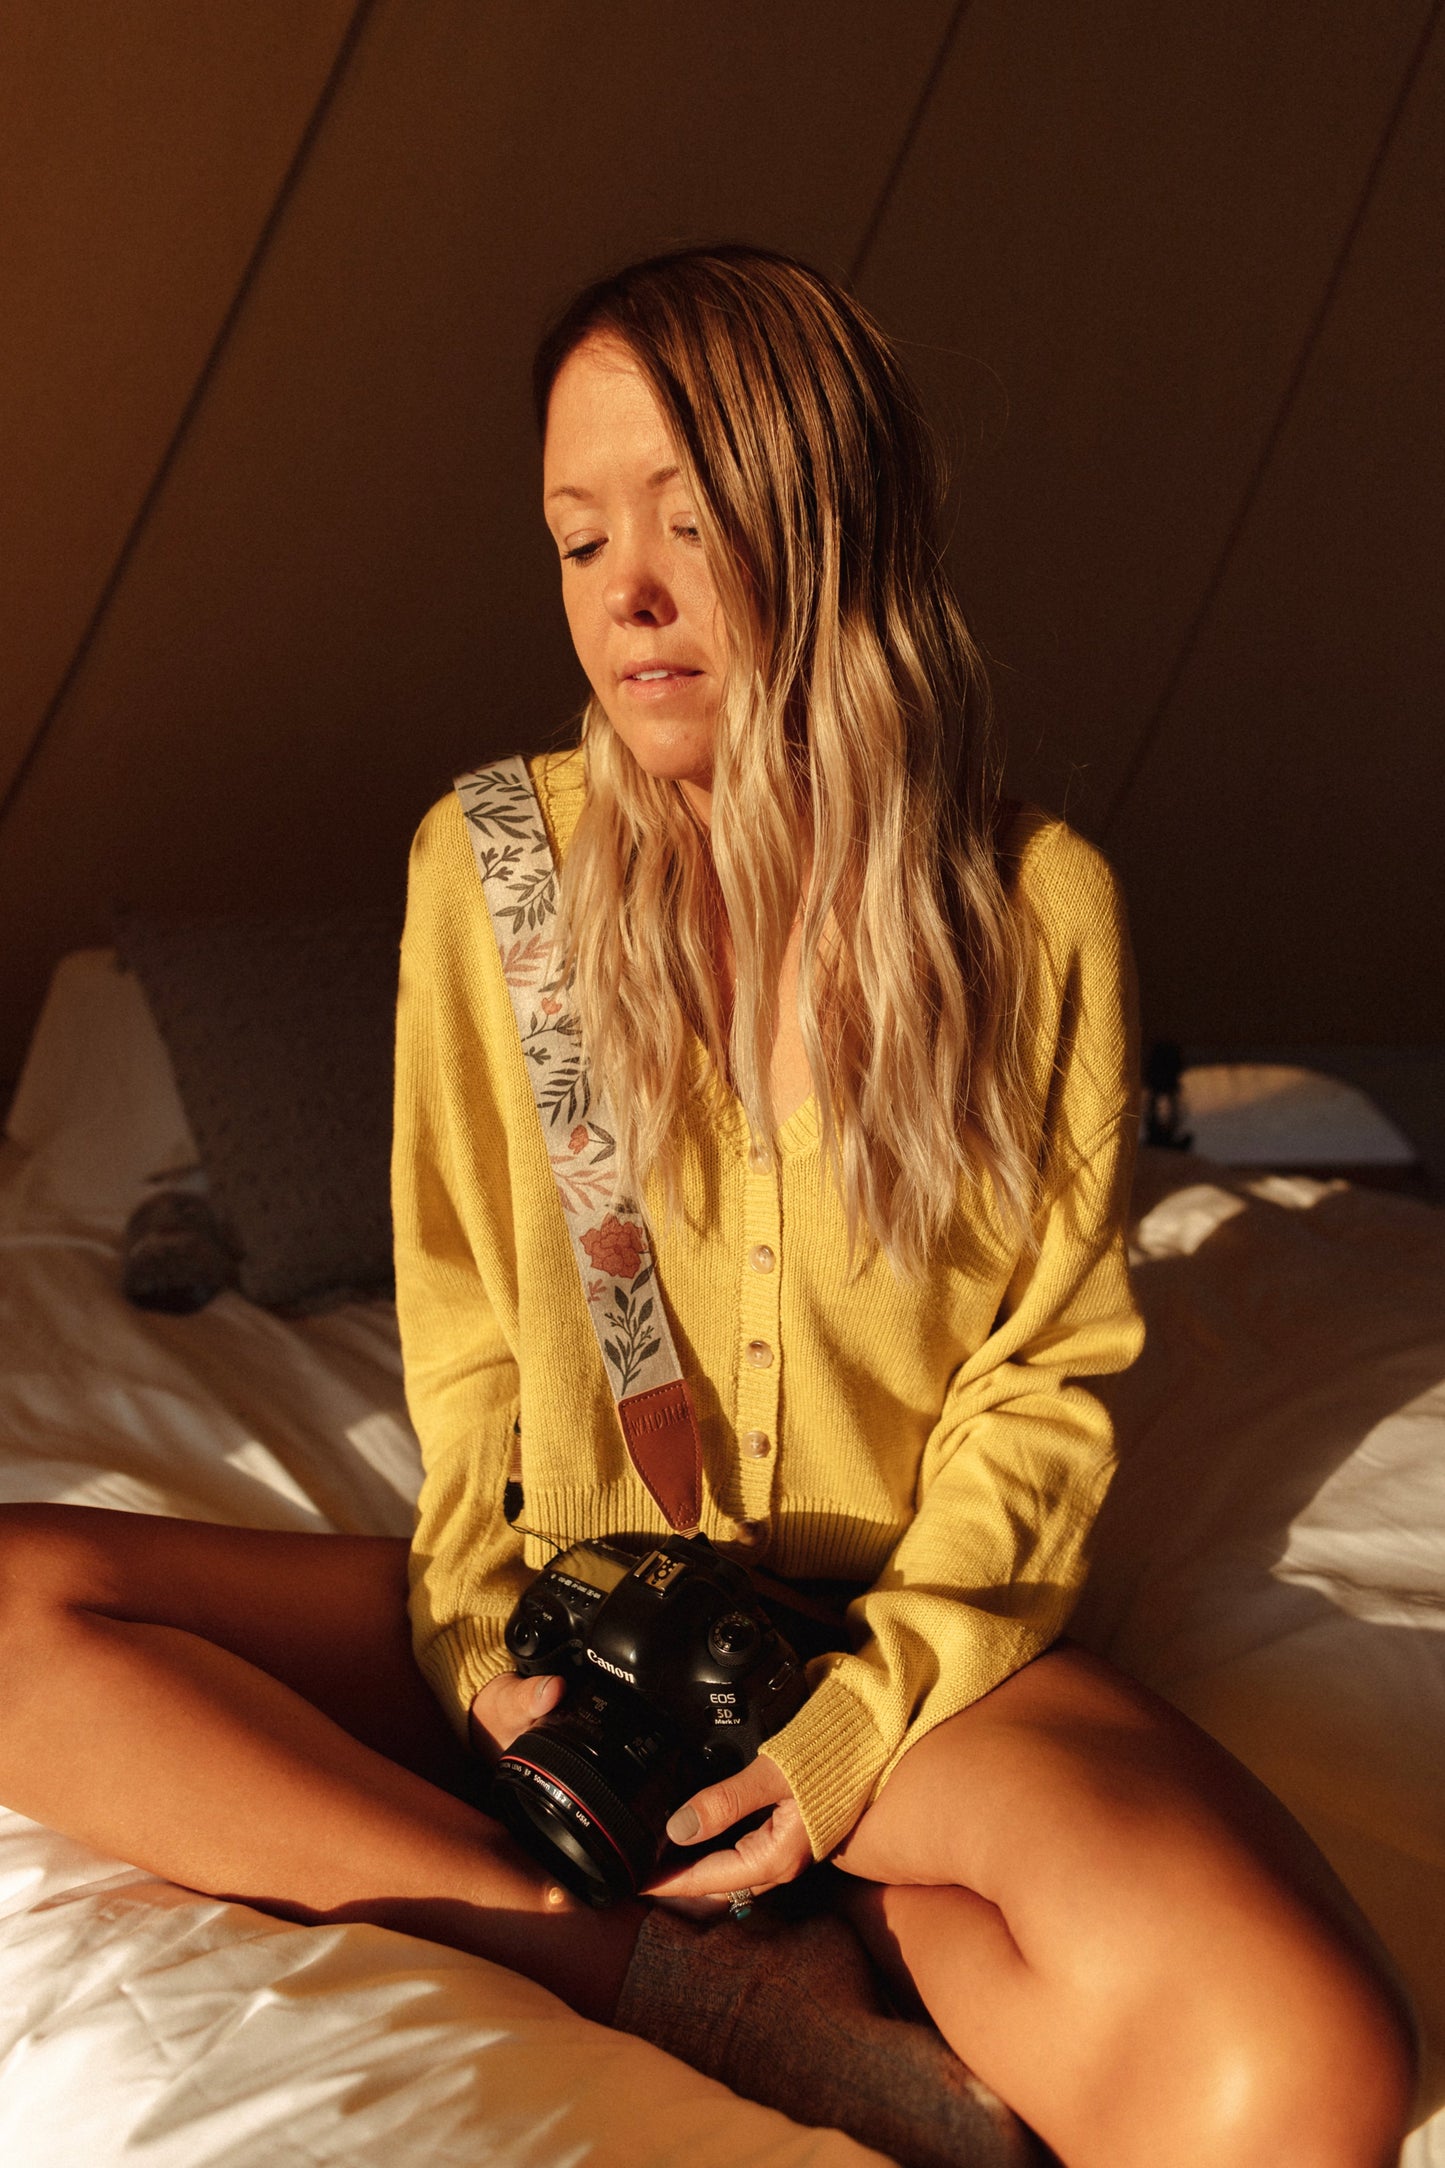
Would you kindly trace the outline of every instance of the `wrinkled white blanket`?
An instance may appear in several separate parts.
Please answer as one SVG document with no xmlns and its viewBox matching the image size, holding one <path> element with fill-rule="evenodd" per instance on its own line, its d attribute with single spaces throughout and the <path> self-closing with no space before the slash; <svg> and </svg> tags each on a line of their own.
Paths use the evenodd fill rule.
<svg viewBox="0 0 1445 2168">
<path fill-rule="evenodd" d="M 643 2042 L 579 2019 L 546 1991 L 500 1967 L 375 1927 L 306 1928 L 179 1890 L 0 1811 L 0 2160 L 17 2168 L 434 2168 L 675 2168 L 863 2168 L 881 2155 L 746 2102 Z M 407 1534 L 420 1463 L 403 1407 L 393 1310 L 377 1302 L 285 1324 L 228 1294 L 192 1320 L 142 1315 L 120 1298 L 115 1241 L 77 1228 L 42 1227 L 6 1206 L 0 1182 L 0 1497 L 92 1504 L 273 1528 Z"/>
<path fill-rule="evenodd" d="M 1078 1631 L 1183 1705 L 1260 1771 L 1311 1828 L 1386 1936 L 1438 2043 L 1445 2023 L 1445 1215 L 1392 1197 L 1301 1182 L 1247 1184 L 1169 1155 L 1146 1155 L 1135 1247 L 1152 1339 L 1140 1366 L 1113 1386 L 1124 1455 Z M 542 1990 L 499 1968 L 374 1928 L 302 1929 L 151 1880 L 18 1819 L 0 1814 L 0 2158 L 32 2168 L 275 2168 L 618 2164 L 840 2168 L 878 2156 L 745 2103 L 641 2043 L 578 2020 Z M 274 1527 L 406 1533 L 418 1465 L 403 1409 L 393 1314 L 378 1302 L 286 1324 L 227 1295 L 193 1320 L 141 1316 L 119 1298 L 113 1236 L 28 1210 L 14 1152 L 0 1170 L 0 1497 L 58 1499 Z M 1410 2141 L 1407 2168 L 1445 2168 L 1445 2114 Z"/>
</svg>

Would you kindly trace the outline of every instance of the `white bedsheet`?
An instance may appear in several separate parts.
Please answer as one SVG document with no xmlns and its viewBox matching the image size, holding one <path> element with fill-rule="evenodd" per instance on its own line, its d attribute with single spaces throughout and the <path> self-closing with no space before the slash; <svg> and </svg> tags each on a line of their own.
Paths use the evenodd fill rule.
<svg viewBox="0 0 1445 2168">
<path fill-rule="evenodd" d="M 1145 1358 L 1110 1390 L 1120 1418 L 1124 1466 L 1101 1525 L 1098 1569 L 1078 1621 L 1080 1634 L 1178 1701 L 1259 1770 L 1310 1827 L 1386 1937 L 1439 2049 L 1445 2010 L 1445 1215 L 1401 1199 L 1301 1182 L 1251 1184 L 1157 1153 L 1141 1171 L 1138 1286 L 1152 1325 Z M 31 2168 L 247 2168 L 344 2162 L 355 2168 L 636 2163 L 838 2168 L 879 2157 L 748 2104 L 643 2044 L 578 2019 L 542 1990 L 497 1967 L 371 1927 L 299 1928 L 154 1881 L 11 1816 L 0 1816 L 0 2158 Z M 406 1533 L 417 1475 L 389 1307 L 378 1302 L 286 1324 L 228 1295 L 193 1320 L 144 1317 L 121 1301 L 110 1233 L 34 1214 L 12 1151 L 0 1165 L 0 1497 L 68 1500 L 274 1527 Z M 1445 2114 L 1411 2139 L 1407 2168 L 1445 2168 Z"/>
<path fill-rule="evenodd" d="M 577 2018 L 551 1994 L 501 1967 L 376 1927 L 295 1928 L 244 1906 L 213 1902 L 115 1866 L 12 1815 L 0 1818 L 0 2159 L 16 2168 L 107 2168 L 119 2162 L 162 2168 L 530 2168 L 676 2168 L 868 2168 L 883 2156 L 747 2103 L 644 2043 Z"/>
<path fill-rule="evenodd" d="M 0 1810 L 0 2162 L 22 2168 L 540 2168 L 862 2168 L 883 2158 L 832 2131 L 812 2131 L 745 2101 L 643 2042 L 582 2020 L 548 1992 L 499 1966 L 369 1926 L 298 1928 L 244 1906 L 198 1898 Z M 143 1315 L 119 1297 L 116 1241 L 27 1212 L 9 1148 L 0 1175 L 0 1497 L 98 1505 L 274 1528 L 408 1534 L 420 1462 L 403 1406 L 393 1310 L 380 1301 L 286 1323 L 228 1294 L 191 1320 Z"/>
</svg>

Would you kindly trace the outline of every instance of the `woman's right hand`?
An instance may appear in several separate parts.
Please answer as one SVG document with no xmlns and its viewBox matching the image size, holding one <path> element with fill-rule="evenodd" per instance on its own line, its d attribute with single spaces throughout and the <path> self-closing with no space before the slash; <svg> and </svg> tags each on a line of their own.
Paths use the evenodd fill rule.
<svg viewBox="0 0 1445 2168">
<path fill-rule="evenodd" d="M 469 1714 L 469 1733 L 474 1750 L 488 1762 L 493 1762 L 512 1745 L 519 1736 L 558 1705 L 566 1688 L 560 1675 L 543 1675 L 525 1678 L 509 1671 L 492 1678 L 474 1697 Z"/>
</svg>

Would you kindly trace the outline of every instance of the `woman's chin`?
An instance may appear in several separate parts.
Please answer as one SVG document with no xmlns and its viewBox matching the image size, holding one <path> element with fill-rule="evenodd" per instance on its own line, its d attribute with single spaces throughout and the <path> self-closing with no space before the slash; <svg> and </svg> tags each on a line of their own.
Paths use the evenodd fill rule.
<svg viewBox="0 0 1445 2168">
<path fill-rule="evenodd" d="M 710 791 L 712 782 L 711 743 L 699 746 L 697 729 L 679 725 L 670 727 L 661 717 L 649 727 L 639 728 L 634 718 L 621 725 L 609 715 L 617 735 L 643 772 L 657 780 L 692 784 L 702 791 Z"/>
</svg>

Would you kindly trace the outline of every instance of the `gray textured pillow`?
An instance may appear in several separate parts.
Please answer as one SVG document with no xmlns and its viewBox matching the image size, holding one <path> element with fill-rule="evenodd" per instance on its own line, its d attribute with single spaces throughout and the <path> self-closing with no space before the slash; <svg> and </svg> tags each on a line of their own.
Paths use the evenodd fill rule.
<svg viewBox="0 0 1445 2168">
<path fill-rule="evenodd" d="M 392 1278 L 389 1177 L 394 1019 L 401 917 L 399 907 L 338 911 L 317 917 L 180 919 L 126 912 L 116 922 L 116 943 L 122 959 L 139 977 L 173 1062 L 179 1091 L 205 1170 L 212 1202 L 239 1254 L 239 1287 L 251 1300 L 268 1305 L 315 1304 L 328 1297 L 383 1288 Z"/>
</svg>

